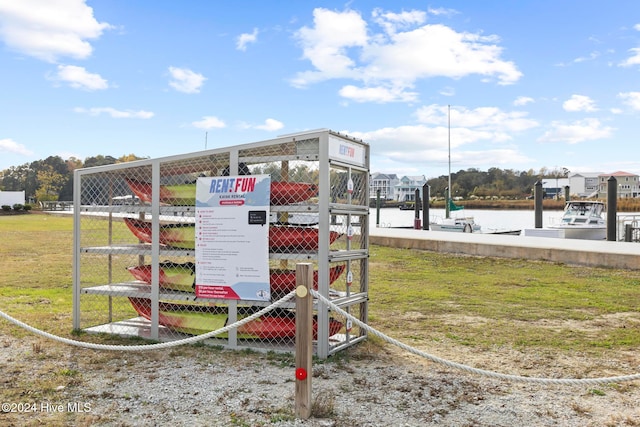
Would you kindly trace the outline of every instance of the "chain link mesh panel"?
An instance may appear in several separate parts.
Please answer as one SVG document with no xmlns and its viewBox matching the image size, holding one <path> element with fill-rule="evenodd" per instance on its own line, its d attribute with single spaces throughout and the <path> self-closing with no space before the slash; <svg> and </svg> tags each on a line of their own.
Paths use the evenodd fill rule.
<svg viewBox="0 0 640 427">
<path fill-rule="evenodd" d="M 252 314 L 295 289 L 297 261 L 311 262 L 314 267 L 314 288 L 348 307 L 366 321 L 368 238 L 368 169 L 330 160 L 328 167 L 320 164 L 326 145 L 325 132 L 305 139 L 287 138 L 212 152 L 80 170 L 76 176 L 77 194 L 75 204 L 77 218 L 76 257 L 78 275 L 74 285 L 80 297 L 74 326 L 88 331 L 140 336 L 164 340 L 209 332 Z M 196 297 L 195 195 L 198 177 L 269 175 L 271 179 L 269 229 L 269 266 L 270 298 L 261 301 L 219 299 Z M 245 347 L 292 352 L 295 335 L 295 305 L 291 303 L 211 341 L 228 347 Z M 344 319 L 322 312 L 315 304 L 314 340 L 332 352 L 364 336 L 364 332 L 351 329 Z"/>
</svg>

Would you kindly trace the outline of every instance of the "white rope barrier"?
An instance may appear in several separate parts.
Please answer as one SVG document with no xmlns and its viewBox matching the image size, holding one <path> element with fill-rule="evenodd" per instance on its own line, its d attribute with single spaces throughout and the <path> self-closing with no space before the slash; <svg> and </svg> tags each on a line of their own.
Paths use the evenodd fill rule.
<svg viewBox="0 0 640 427">
<path fill-rule="evenodd" d="M 311 294 L 330 309 L 350 320 L 360 328 L 410 353 L 442 365 L 470 373 L 499 379 L 517 382 L 566 385 L 603 384 L 640 380 L 640 374 L 594 378 L 553 378 L 531 377 L 510 374 L 506 374 L 475 368 L 459 363 L 450 361 L 414 348 L 395 339 L 390 337 L 366 324 L 339 307 L 316 291 L 310 290 Z M 131 352 L 156 350 L 194 343 L 219 335 L 250 322 L 283 305 L 295 296 L 294 290 L 281 299 L 253 314 L 241 320 L 214 331 L 174 341 L 153 344 L 137 345 L 110 345 L 84 342 L 61 337 L 33 327 L 1 311 L 0 317 L 32 333 L 66 344 L 88 349 Z"/>
<path fill-rule="evenodd" d="M 615 383 L 638 380 L 640 379 L 640 374 L 595 378 L 574 378 L 564 379 L 533 377 L 527 377 L 518 375 L 506 374 L 476 368 L 455 362 L 450 361 L 427 353 L 412 347 L 388 336 L 371 327 L 348 313 L 314 290 L 310 290 L 312 295 L 332 310 L 350 320 L 359 327 L 364 330 L 383 339 L 387 342 L 415 355 L 422 357 L 435 363 L 474 374 L 505 380 L 516 382 L 537 383 L 545 384 L 568 385 L 600 384 Z"/>
<path fill-rule="evenodd" d="M 111 345 L 91 343 L 70 339 L 58 336 L 38 329 L 18 320 L 0 310 L 0 316 L 8 321 L 33 333 L 62 343 L 88 349 L 132 352 L 141 351 L 148 351 L 168 348 L 186 344 L 191 344 L 219 335 L 241 326 L 262 316 L 272 310 L 281 306 L 295 296 L 295 291 L 292 291 L 281 299 L 253 314 L 241 320 L 217 330 L 179 340 L 154 344 L 138 345 Z"/>
</svg>

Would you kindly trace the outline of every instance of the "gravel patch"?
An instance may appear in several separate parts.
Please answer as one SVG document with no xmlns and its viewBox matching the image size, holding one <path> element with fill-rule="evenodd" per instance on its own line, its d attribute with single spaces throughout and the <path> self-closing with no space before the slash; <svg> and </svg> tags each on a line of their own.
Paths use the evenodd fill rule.
<svg viewBox="0 0 640 427">
<path fill-rule="evenodd" d="M 295 369 L 292 356 L 221 350 L 202 346 L 190 346 L 144 353 L 100 352 L 65 346 L 33 336 L 15 338 L 3 327 L 0 331 L 0 363 L 3 371 L 2 402 L 35 402 L 41 410 L 33 412 L 0 412 L 0 424 L 7 426 L 42 425 L 156 426 L 161 425 L 184 426 L 517 426 L 640 426 L 640 393 L 637 382 L 596 386 L 566 386 L 513 383 L 463 373 L 430 363 L 395 348 L 366 342 L 325 361 L 314 362 L 312 381 L 314 405 L 312 418 L 306 420 L 294 419 Z M 445 351 L 460 362 L 478 363 L 502 372 L 541 376 L 557 362 L 553 377 L 571 376 L 579 366 L 586 366 L 593 362 L 586 358 L 565 356 L 556 361 L 546 355 L 533 355 L 502 349 L 479 352 L 445 345 Z M 615 358 L 597 362 L 598 371 L 621 375 L 634 373 L 635 355 L 617 353 Z M 62 413 L 50 411 L 56 405 L 64 406 Z"/>
</svg>

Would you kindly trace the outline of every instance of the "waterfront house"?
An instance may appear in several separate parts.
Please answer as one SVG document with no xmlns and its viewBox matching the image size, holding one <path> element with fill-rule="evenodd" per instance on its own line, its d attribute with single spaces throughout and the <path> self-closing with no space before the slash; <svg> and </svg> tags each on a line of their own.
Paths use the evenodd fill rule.
<svg viewBox="0 0 640 427">
<path fill-rule="evenodd" d="M 395 187 L 396 200 L 404 202 L 409 201 L 415 201 L 415 191 L 419 190 L 420 199 L 422 196 L 422 186 L 428 182 L 424 175 L 419 176 L 403 176 L 400 181 Z"/>
<path fill-rule="evenodd" d="M 602 172 L 578 172 L 576 173 L 569 174 L 569 179 L 570 193 L 573 197 L 584 198 L 590 198 L 597 197 L 599 186 L 599 178 Z"/>
<path fill-rule="evenodd" d="M 603 174 L 599 175 L 599 179 L 598 198 L 607 199 L 608 185 L 608 181 L 610 177 L 614 177 L 617 182 L 617 198 L 634 198 L 640 196 L 640 185 L 639 176 L 634 174 L 622 171 L 618 171 L 610 174 Z"/>
<path fill-rule="evenodd" d="M 380 200 L 396 200 L 395 196 L 396 186 L 400 181 L 396 174 L 386 174 L 375 172 L 370 177 L 370 199 L 376 199 L 377 195 L 377 190 L 380 190 Z"/>
</svg>

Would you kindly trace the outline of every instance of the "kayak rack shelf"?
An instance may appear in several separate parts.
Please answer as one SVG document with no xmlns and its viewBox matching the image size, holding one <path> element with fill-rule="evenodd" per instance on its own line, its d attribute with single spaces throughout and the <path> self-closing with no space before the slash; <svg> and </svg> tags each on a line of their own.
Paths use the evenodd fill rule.
<svg viewBox="0 0 640 427">
<path fill-rule="evenodd" d="M 366 324 L 368 320 L 369 286 L 369 245 L 370 151 L 368 143 L 327 129 L 318 129 L 256 142 L 164 157 L 74 170 L 73 329 L 91 332 L 100 332 L 168 341 L 217 329 L 223 316 L 231 324 L 257 308 L 268 306 L 297 287 L 296 264 L 307 263 L 313 267 L 313 285 L 323 296 Z M 295 301 L 291 300 L 260 318 L 229 331 L 227 336 L 205 341 L 223 347 L 292 352 L 291 331 L 295 332 Z M 368 338 L 366 328 L 355 325 L 341 312 L 331 310 L 315 299 L 313 306 L 314 325 L 313 354 L 322 359 Z"/>
<path fill-rule="evenodd" d="M 151 293 L 152 289 L 148 284 L 135 281 L 133 282 L 126 282 L 82 288 L 81 293 L 86 294 L 140 298 L 151 298 Z M 159 293 L 159 299 L 164 300 L 187 301 L 220 305 L 230 304 L 228 299 L 199 298 L 193 293 L 163 289 Z M 335 291 L 330 293 L 330 298 L 334 303 L 345 306 L 353 305 L 365 301 L 368 297 L 366 293 L 353 293 L 348 295 L 344 292 Z M 272 301 L 251 301 L 243 300 L 241 304 L 262 307 L 270 305 Z M 291 309 L 295 307 L 295 302 L 285 303 L 282 307 Z"/>
</svg>

